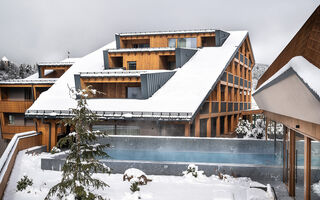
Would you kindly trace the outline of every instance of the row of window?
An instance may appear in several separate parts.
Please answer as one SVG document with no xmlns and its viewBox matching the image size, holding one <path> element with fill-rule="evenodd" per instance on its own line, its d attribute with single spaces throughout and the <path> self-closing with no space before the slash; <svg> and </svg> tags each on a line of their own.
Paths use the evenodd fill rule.
<svg viewBox="0 0 320 200">
<path fill-rule="evenodd" d="M 251 64 L 250 58 L 249 60 L 246 56 L 241 53 L 240 54 L 240 58 L 239 56 L 239 52 L 237 52 L 236 57 L 236 58 L 240 60 L 240 62 L 245 63 L 245 65 L 249 66 L 251 69 L 252 62 Z"/>
<path fill-rule="evenodd" d="M 251 103 L 235 103 L 221 102 L 221 112 L 227 112 L 240 111 L 244 110 L 251 109 Z M 219 102 L 205 102 L 205 103 L 202 108 L 200 112 L 200 114 L 208 114 L 209 112 L 209 103 L 213 104 L 212 105 L 212 113 L 216 113 L 220 112 L 218 110 L 219 106 Z"/>
<path fill-rule="evenodd" d="M 228 83 L 229 83 L 241 86 L 247 88 L 251 88 L 251 81 L 247 81 L 247 80 L 237 76 L 235 76 L 229 73 L 225 72 L 224 73 L 221 79 L 221 80 L 226 82 L 227 80 L 227 75 L 228 77 Z"/>
</svg>

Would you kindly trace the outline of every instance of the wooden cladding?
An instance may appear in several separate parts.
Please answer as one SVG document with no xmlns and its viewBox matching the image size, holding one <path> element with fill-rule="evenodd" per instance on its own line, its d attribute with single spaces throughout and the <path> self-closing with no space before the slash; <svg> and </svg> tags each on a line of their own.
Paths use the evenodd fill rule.
<svg viewBox="0 0 320 200">
<path fill-rule="evenodd" d="M 41 66 L 40 69 L 40 75 L 38 75 L 42 78 L 60 78 L 71 66 L 72 65 L 67 65 L 65 66 Z M 54 70 L 50 73 L 46 74 L 45 71 L 46 70 Z"/>
<path fill-rule="evenodd" d="M 11 101 L 1 100 L 0 103 L 0 112 L 20 113 L 24 113 L 33 103 L 33 101 L 26 101 L 28 100 L 22 101 Z"/>
<path fill-rule="evenodd" d="M 305 23 L 302 27 L 289 43 L 284 49 L 259 80 L 257 86 L 257 88 L 274 74 L 286 64 L 295 56 L 302 56 L 314 65 L 320 68 L 320 5 Z"/>
<path fill-rule="evenodd" d="M 136 62 L 136 70 L 153 70 L 170 69 L 174 69 L 175 61 L 176 63 L 175 56 L 175 51 L 155 51 L 151 52 L 147 51 L 149 52 L 123 52 L 113 53 L 109 52 L 108 56 L 109 64 L 110 68 L 115 68 L 124 67 L 125 69 L 129 69 L 128 63 L 131 62 Z"/>
<path fill-rule="evenodd" d="M 35 126 L 22 126 L 6 125 L 2 125 L 1 128 L 2 133 L 2 137 L 5 139 L 10 139 L 17 133 L 25 132 L 30 131 L 31 131 L 35 130 Z"/>
<path fill-rule="evenodd" d="M 169 39 L 180 38 L 196 38 L 197 40 L 197 47 L 199 47 L 215 45 L 215 33 L 213 32 L 209 32 L 207 33 L 197 33 L 175 34 L 150 35 L 132 36 L 121 36 L 120 39 L 120 48 L 139 48 L 139 45 L 146 46 L 148 46 L 152 48 L 164 47 L 168 47 L 168 41 Z"/>
</svg>

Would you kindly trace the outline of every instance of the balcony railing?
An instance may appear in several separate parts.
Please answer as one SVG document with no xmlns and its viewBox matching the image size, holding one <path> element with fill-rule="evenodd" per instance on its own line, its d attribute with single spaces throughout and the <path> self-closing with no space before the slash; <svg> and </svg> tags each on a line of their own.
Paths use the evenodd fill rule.
<svg viewBox="0 0 320 200">
<path fill-rule="evenodd" d="M 31 100 L 20 101 L 4 100 L 0 100 L 0 112 L 7 112 L 24 113 L 33 103 L 33 101 Z"/>
<path fill-rule="evenodd" d="M 35 126 L 21 126 L 9 125 L 5 124 L 5 125 L 1 127 L 2 135 L 3 138 L 6 139 L 10 139 L 17 133 L 31 131 L 35 130 Z"/>
</svg>

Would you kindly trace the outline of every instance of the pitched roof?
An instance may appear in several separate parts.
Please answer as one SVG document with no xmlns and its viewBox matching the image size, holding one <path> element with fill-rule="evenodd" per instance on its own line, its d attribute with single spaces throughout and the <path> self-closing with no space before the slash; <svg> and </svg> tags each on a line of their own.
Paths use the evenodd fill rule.
<svg viewBox="0 0 320 200">
<path fill-rule="evenodd" d="M 320 83 L 319 79 L 320 75 L 320 69 L 318 68 L 307 60 L 302 56 L 297 56 L 293 58 L 288 62 L 288 63 L 279 70 L 267 80 L 254 92 L 254 95 L 265 89 L 275 83 L 276 79 L 285 73 L 290 69 L 294 71 L 299 77 L 302 82 L 306 85 L 319 100 L 320 102 Z"/>
<path fill-rule="evenodd" d="M 191 120 L 202 104 L 222 75 L 225 69 L 248 34 L 247 31 L 231 31 L 229 37 L 221 47 L 207 47 L 199 49 L 197 53 L 181 68 L 177 69 L 175 74 L 151 97 L 145 100 L 137 99 L 89 99 L 88 104 L 91 110 L 96 111 L 107 118 L 126 118 L 130 115 L 130 118 L 154 118 L 166 120 Z M 38 115 L 50 116 L 50 112 L 65 115 L 70 108 L 76 107 L 76 101 L 70 98 L 68 87 L 74 87 L 74 74 L 89 71 L 94 72 L 103 71 L 103 65 L 102 52 L 104 50 L 116 47 L 114 42 L 84 57 L 73 65 L 51 88 L 42 94 L 26 113 L 27 116 L 40 116 Z"/>
<path fill-rule="evenodd" d="M 293 38 L 267 70 L 258 81 L 257 88 L 261 86 L 261 84 L 267 80 L 294 57 L 297 56 L 302 56 L 314 65 L 320 69 L 320 5 L 318 7 L 305 23 L 302 27 Z"/>
<path fill-rule="evenodd" d="M 160 35 L 177 34 L 182 34 L 199 33 L 213 33 L 217 30 L 213 29 L 199 29 L 197 30 L 179 30 L 165 31 L 161 31 L 143 32 L 132 32 L 122 33 L 118 33 L 115 35 L 124 36 L 137 36 L 154 35 Z"/>
</svg>

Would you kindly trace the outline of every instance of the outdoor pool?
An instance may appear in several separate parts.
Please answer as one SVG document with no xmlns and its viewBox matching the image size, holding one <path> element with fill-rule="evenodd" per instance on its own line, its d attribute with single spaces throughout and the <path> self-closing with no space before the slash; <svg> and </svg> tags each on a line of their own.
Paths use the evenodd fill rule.
<svg viewBox="0 0 320 200">
<path fill-rule="evenodd" d="M 205 163 L 225 163 L 242 164 L 265 165 L 272 165 L 276 166 L 282 164 L 282 157 L 278 155 L 272 154 L 259 154 L 237 153 L 222 153 L 206 152 L 184 151 L 161 151 L 143 150 L 121 149 L 108 149 L 107 152 L 110 155 L 112 160 L 124 160 L 147 161 L 170 162 L 182 162 Z"/>
</svg>

